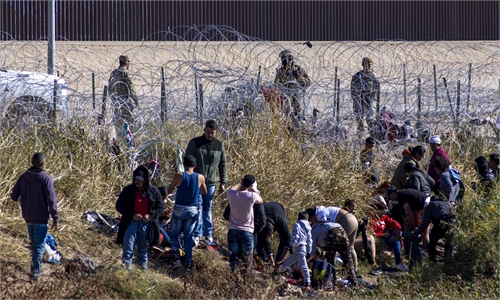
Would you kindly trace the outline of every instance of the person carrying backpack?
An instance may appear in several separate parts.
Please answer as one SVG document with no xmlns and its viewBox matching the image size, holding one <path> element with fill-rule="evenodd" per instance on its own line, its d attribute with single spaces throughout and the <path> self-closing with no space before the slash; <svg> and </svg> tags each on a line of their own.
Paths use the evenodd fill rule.
<svg viewBox="0 0 500 300">
<path fill-rule="evenodd" d="M 453 205 L 455 205 L 456 199 L 459 193 L 460 186 L 459 182 L 455 179 L 450 171 L 450 165 L 448 160 L 444 156 L 440 156 L 436 158 L 434 164 L 434 168 L 436 172 L 440 177 L 439 194 L 441 195 Z"/>
</svg>

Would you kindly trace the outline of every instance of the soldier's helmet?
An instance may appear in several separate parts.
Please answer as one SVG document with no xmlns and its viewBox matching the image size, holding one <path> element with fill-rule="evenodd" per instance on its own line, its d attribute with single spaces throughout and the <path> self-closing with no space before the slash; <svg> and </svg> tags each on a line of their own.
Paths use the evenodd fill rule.
<svg viewBox="0 0 500 300">
<path fill-rule="evenodd" d="M 119 57 L 119 61 L 121 62 L 125 62 L 130 61 L 129 57 L 127 56 L 129 55 L 122 55 Z"/>
<path fill-rule="evenodd" d="M 281 51 L 279 55 L 280 59 L 283 59 L 285 57 L 289 57 L 293 58 L 292 52 L 289 50 L 285 50 Z"/>
</svg>

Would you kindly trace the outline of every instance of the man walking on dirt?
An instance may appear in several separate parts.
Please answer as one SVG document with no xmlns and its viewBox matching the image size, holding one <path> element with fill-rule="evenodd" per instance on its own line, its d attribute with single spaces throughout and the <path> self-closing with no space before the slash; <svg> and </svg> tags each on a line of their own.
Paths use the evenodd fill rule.
<svg viewBox="0 0 500 300">
<path fill-rule="evenodd" d="M 186 155 L 191 155 L 195 157 L 197 164 L 194 171 L 204 176 L 206 181 L 207 191 L 206 195 L 200 195 L 200 203 L 202 208 L 198 215 L 198 220 L 193 238 L 195 245 L 199 243 L 202 233 L 208 243 L 214 246 L 213 235 L 212 210 L 212 206 L 217 180 L 217 169 L 219 173 L 220 181 L 219 192 L 221 193 L 225 191 L 227 176 L 227 170 L 225 149 L 223 143 L 215 137 L 217 133 L 218 126 L 215 120 L 208 120 L 205 125 L 204 134 L 189 141 L 186 151 Z"/>
<path fill-rule="evenodd" d="M 351 95 L 353 103 L 353 108 L 355 115 L 358 128 L 358 131 L 364 131 L 364 120 L 365 118 L 370 132 L 376 121 L 374 118 L 374 102 L 376 94 L 380 91 L 380 84 L 372 70 L 373 62 L 371 58 L 365 57 L 362 60 L 363 69 L 358 72 L 352 77 L 351 84 Z"/>
<path fill-rule="evenodd" d="M 115 138 L 119 141 L 123 140 L 133 126 L 134 120 L 133 112 L 135 108 L 139 106 L 137 95 L 129 72 L 130 64 L 130 58 L 126 55 L 121 55 L 119 58 L 119 67 L 112 72 L 108 84 L 108 88 L 114 107 L 113 120 L 115 127 Z M 125 130 L 126 123 L 130 129 Z"/>
<path fill-rule="evenodd" d="M 46 163 L 47 157 L 42 153 L 35 153 L 30 161 L 32 165 L 18 180 L 15 185 L 11 194 L 11 198 L 15 201 L 20 201 L 21 205 L 22 215 L 27 225 L 32 252 L 32 258 L 30 279 L 37 280 L 40 275 L 43 255 L 45 251 L 45 242 L 48 229 L 48 225 L 49 217 L 52 217 L 53 221 L 52 229 L 57 231 L 58 227 L 59 216 L 56 195 L 52 179 L 43 169 Z"/>
<path fill-rule="evenodd" d="M 298 125 L 300 121 L 304 120 L 303 105 L 305 90 L 310 84 L 311 82 L 305 70 L 300 66 L 295 63 L 294 58 L 290 50 L 282 50 L 279 55 L 282 65 L 277 71 L 275 78 L 275 89 L 279 89 L 288 97 L 290 102 L 286 107 L 291 107 L 293 110 L 293 119 L 294 125 Z"/>
</svg>

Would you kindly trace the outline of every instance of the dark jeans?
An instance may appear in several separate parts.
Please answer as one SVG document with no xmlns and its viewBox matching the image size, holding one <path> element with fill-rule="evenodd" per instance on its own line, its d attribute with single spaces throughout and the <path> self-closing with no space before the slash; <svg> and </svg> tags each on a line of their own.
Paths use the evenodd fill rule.
<svg viewBox="0 0 500 300">
<path fill-rule="evenodd" d="M 454 244 L 453 245 L 454 237 L 454 228 L 453 224 L 455 221 L 455 219 L 451 219 L 451 220 L 447 222 L 441 220 L 437 225 L 435 224 L 431 231 L 429 244 L 428 247 L 428 252 L 430 260 L 435 262 L 437 253 L 436 248 L 437 243 L 439 239 L 444 238 L 445 246 L 445 262 L 446 262 L 453 258 L 453 254 Z"/>
<path fill-rule="evenodd" d="M 232 271 L 234 271 L 238 262 L 238 260 L 242 260 L 244 265 L 247 269 L 251 266 L 253 254 L 254 242 L 253 234 L 251 232 L 243 231 L 244 230 L 228 229 L 228 249 L 230 253 L 229 259 Z"/>
</svg>

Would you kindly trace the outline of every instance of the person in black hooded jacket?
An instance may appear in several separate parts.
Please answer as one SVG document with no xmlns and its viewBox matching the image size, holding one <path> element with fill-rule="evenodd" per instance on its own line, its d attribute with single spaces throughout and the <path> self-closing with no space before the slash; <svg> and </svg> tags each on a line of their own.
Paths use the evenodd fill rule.
<svg viewBox="0 0 500 300">
<path fill-rule="evenodd" d="M 139 166 L 133 173 L 133 183 L 125 187 L 121 192 L 116 203 L 116 209 L 122 216 L 119 226 L 118 236 L 116 242 L 123 245 L 123 253 L 122 258 L 124 266 L 128 271 L 132 269 L 132 260 L 135 244 L 137 244 L 138 250 L 137 264 L 143 269 L 147 269 L 148 251 L 148 245 L 155 245 L 159 244 L 159 217 L 163 212 L 165 208 L 165 204 L 162 199 L 160 192 L 156 187 L 150 185 L 148 169 L 144 166 Z"/>
</svg>

